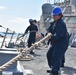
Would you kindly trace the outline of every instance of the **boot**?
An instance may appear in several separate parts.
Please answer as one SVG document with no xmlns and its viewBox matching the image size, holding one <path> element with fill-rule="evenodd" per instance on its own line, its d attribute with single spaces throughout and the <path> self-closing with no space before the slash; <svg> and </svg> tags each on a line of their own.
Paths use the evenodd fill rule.
<svg viewBox="0 0 76 75">
<path fill-rule="evenodd" d="M 30 53 L 31 54 L 35 54 L 32 50 Z"/>
</svg>

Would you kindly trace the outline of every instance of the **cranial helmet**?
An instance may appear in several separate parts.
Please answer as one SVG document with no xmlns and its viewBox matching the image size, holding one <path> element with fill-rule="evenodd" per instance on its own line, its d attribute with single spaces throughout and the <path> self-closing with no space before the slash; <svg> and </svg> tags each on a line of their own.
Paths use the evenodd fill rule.
<svg viewBox="0 0 76 75">
<path fill-rule="evenodd" d="M 56 15 L 62 14 L 62 10 L 60 6 L 57 6 L 53 8 L 52 14 L 53 16 Z"/>
<path fill-rule="evenodd" d="M 29 22 L 33 22 L 33 19 L 29 19 Z"/>
</svg>

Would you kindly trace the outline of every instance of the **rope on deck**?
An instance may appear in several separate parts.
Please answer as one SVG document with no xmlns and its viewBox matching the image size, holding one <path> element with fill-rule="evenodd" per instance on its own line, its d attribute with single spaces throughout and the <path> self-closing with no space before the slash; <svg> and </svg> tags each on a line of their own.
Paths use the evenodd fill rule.
<svg viewBox="0 0 76 75">
<path fill-rule="evenodd" d="M 9 61 L 1 66 L 0 67 L 0 71 L 2 71 L 8 67 L 20 58 L 21 58 L 22 55 L 19 54 L 13 58 Z"/>
<path fill-rule="evenodd" d="M 44 38 L 37 42 L 32 45 L 31 47 L 26 50 L 26 48 L 22 49 L 24 50 L 16 56 L 6 63 L 1 66 L 0 67 L 0 71 L 2 71 L 6 69 L 8 67 L 19 59 L 25 55 L 23 54 L 30 53 L 30 50 L 39 44 L 43 42 L 47 39 L 51 38 L 52 34 L 50 33 L 48 33 L 48 35 L 44 37 Z"/>
</svg>

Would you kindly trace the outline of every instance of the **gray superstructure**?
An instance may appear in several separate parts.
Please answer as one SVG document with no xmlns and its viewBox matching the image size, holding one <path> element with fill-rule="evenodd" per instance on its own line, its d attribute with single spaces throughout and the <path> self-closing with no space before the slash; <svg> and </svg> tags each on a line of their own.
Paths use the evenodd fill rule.
<svg viewBox="0 0 76 75">
<path fill-rule="evenodd" d="M 49 21 L 51 17 L 51 12 L 53 7 L 52 6 L 50 3 L 46 3 L 42 5 L 42 13 L 40 21 L 40 26 L 39 24 L 40 28 L 40 31 L 44 33 L 45 34 L 46 33 L 46 29 L 49 27 L 50 23 Z"/>
<path fill-rule="evenodd" d="M 40 21 L 40 26 L 39 24 L 40 28 L 39 26 L 40 30 L 41 33 L 42 31 L 45 35 L 47 31 L 48 26 L 49 27 L 51 21 L 52 23 L 53 19 L 51 15 L 51 12 L 54 6 L 61 6 L 61 7 L 63 11 L 63 20 L 65 21 L 67 28 L 68 31 L 71 36 L 72 34 L 71 40 L 72 38 L 71 42 L 72 44 L 74 40 L 75 42 L 75 36 L 76 38 L 75 34 L 76 36 L 76 0 L 64 0 L 64 2 L 58 2 L 60 1 L 53 3 L 55 4 L 46 3 L 42 5 L 42 13 Z"/>
<path fill-rule="evenodd" d="M 65 0 L 64 2 L 52 4 L 48 3 L 43 4 L 42 7 L 42 13 L 40 21 L 40 27 L 42 32 L 46 32 L 43 30 L 42 29 L 43 26 L 46 30 L 47 29 L 49 25 L 52 20 L 51 13 L 53 7 L 57 5 L 62 7 L 63 11 L 64 18 L 63 16 L 63 18 L 67 25 L 68 32 L 71 34 L 73 32 L 75 32 L 76 28 L 75 24 L 76 26 L 76 20 L 75 22 L 76 16 L 76 0 Z"/>
</svg>

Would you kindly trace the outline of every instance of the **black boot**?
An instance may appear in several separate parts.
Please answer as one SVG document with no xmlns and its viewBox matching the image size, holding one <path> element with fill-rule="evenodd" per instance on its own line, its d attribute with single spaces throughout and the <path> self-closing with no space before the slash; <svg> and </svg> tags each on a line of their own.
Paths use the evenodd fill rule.
<svg viewBox="0 0 76 75">
<path fill-rule="evenodd" d="M 32 50 L 30 53 L 31 54 L 35 54 Z"/>
<path fill-rule="evenodd" d="M 47 73 L 51 73 L 51 70 L 47 70 Z"/>
</svg>

